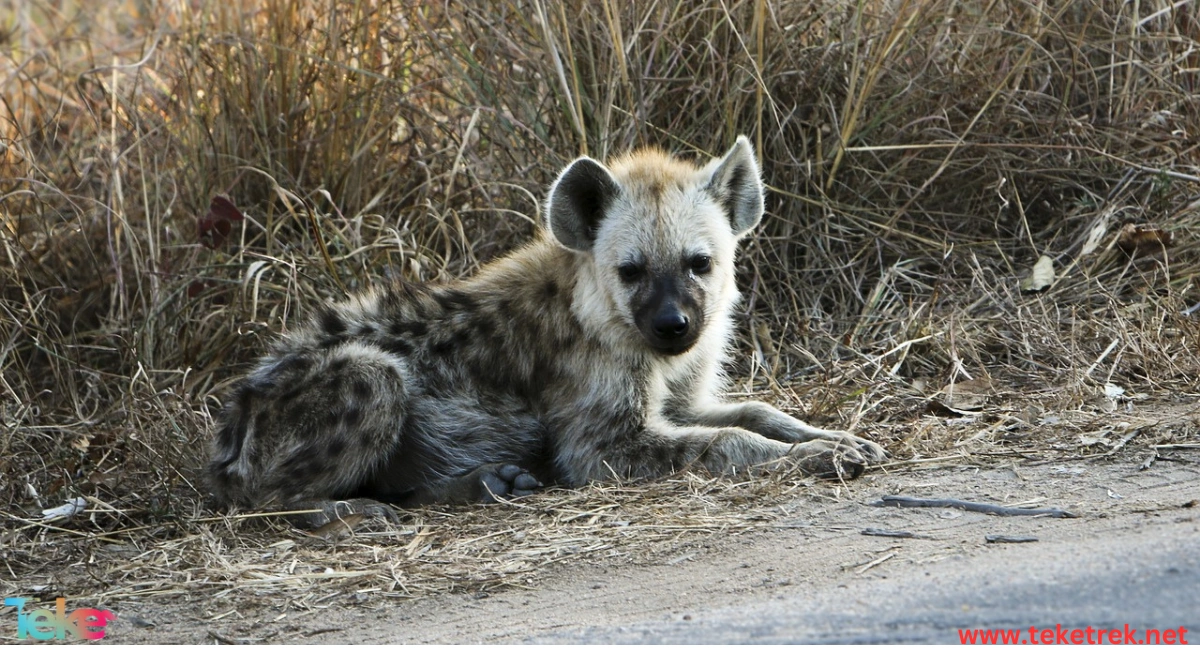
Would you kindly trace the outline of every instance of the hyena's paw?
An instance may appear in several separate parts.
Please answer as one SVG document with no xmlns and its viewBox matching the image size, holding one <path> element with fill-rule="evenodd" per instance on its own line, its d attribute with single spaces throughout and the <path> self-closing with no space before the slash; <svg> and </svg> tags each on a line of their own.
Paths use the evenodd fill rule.
<svg viewBox="0 0 1200 650">
<path fill-rule="evenodd" d="M 800 470 L 806 474 L 821 478 L 838 479 L 853 479 L 860 476 L 868 462 L 867 458 L 853 445 L 831 440 L 815 440 L 795 445 L 787 456 L 795 461 Z"/>
<path fill-rule="evenodd" d="M 393 508 L 381 502 L 365 498 L 354 498 L 343 500 L 326 500 L 295 506 L 291 509 L 300 510 L 316 510 L 318 511 L 287 516 L 287 520 L 294 526 L 307 530 L 316 529 L 338 519 L 344 519 L 351 515 L 361 515 L 372 518 L 381 518 L 393 524 L 399 523 L 400 519 Z"/>
<path fill-rule="evenodd" d="M 503 498 L 527 496 L 532 494 L 543 485 L 538 479 L 521 467 L 510 463 L 496 463 L 481 466 L 464 477 L 464 483 L 471 493 L 471 500 L 479 502 L 494 503 Z"/>
<path fill-rule="evenodd" d="M 855 450 L 869 463 L 881 463 L 887 460 L 890 456 L 886 449 L 876 443 L 846 432 L 837 432 L 842 435 L 835 442 L 851 448 Z"/>
</svg>

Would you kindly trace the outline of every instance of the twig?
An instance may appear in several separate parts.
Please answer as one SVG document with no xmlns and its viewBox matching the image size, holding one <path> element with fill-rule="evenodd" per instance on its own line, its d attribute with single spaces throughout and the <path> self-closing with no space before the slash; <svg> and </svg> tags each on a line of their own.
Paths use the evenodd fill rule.
<svg viewBox="0 0 1200 650">
<path fill-rule="evenodd" d="M 244 645 L 259 644 L 271 638 L 274 634 L 263 637 L 230 637 L 214 630 L 209 630 L 208 635 L 221 643 L 231 645 Z"/>
<path fill-rule="evenodd" d="M 891 552 L 878 558 L 859 568 L 855 573 L 860 575 L 870 569 L 896 556 L 896 552 Z"/>
<path fill-rule="evenodd" d="M 1090 374 L 1095 370 L 1121 341 L 1121 337 L 1117 336 L 1100 355 L 1082 375 L 1081 382 L 1090 378 Z"/>
<path fill-rule="evenodd" d="M 932 539 L 924 535 L 920 535 L 907 531 L 897 531 L 875 528 L 867 528 L 861 531 L 862 535 L 894 538 L 911 539 Z"/>
<path fill-rule="evenodd" d="M 1038 538 L 1030 536 L 1019 536 L 997 535 L 989 535 L 985 537 L 986 543 L 1030 543 L 1039 541 Z"/>
<path fill-rule="evenodd" d="M 1 514 L 28 525 L 19 529 L 22 530 L 29 527 L 39 527 L 90 539 L 97 539 L 116 544 L 121 544 L 123 541 L 101 534 L 74 530 L 53 525 L 46 523 L 28 520 L 6 512 Z"/>
<path fill-rule="evenodd" d="M 1015 508 L 983 503 L 972 502 L 955 499 L 928 499 L 898 495 L 889 495 L 881 498 L 881 500 L 870 505 L 881 507 L 889 506 L 900 507 L 910 507 L 957 508 L 969 511 L 980 512 L 1002 516 L 1044 516 L 1058 518 L 1077 518 L 1075 514 L 1059 509 Z"/>
</svg>

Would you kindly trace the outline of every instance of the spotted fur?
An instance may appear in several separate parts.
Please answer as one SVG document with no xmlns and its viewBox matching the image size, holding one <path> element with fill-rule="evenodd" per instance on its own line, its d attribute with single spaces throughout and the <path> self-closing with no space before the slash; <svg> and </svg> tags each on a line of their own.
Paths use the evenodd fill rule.
<svg viewBox="0 0 1200 650">
<path fill-rule="evenodd" d="M 724 473 L 792 456 L 814 475 L 856 475 L 863 465 L 887 456 L 880 446 L 842 432 L 814 428 L 762 402 L 724 403 L 719 397 L 723 381 L 721 369 L 732 333 L 731 313 L 739 298 L 733 277 L 737 242 L 758 223 L 763 212 L 763 189 L 750 144 L 741 137 L 726 156 L 701 166 L 647 149 L 605 164 L 581 157 L 564 170 L 549 190 L 545 230 L 536 240 L 466 280 L 443 285 L 391 284 L 318 310 L 309 324 L 285 336 L 231 392 L 215 439 L 209 473 L 215 497 L 220 504 L 297 507 L 359 497 L 403 505 L 443 501 L 467 501 L 526 494 L 543 482 L 574 486 L 615 477 L 648 479 L 693 466 Z"/>
</svg>

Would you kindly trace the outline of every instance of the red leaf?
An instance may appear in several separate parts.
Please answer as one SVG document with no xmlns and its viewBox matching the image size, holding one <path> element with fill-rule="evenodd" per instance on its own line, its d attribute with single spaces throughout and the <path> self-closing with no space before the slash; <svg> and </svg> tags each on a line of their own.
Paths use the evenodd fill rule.
<svg viewBox="0 0 1200 650">
<path fill-rule="evenodd" d="M 245 218 L 229 198 L 219 195 L 211 197 L 209 212 L 220 218 L 229 221 L 241 221 Z"/>
<path fill-rule="evenodd" d="M 212 304 L 219 305 L 227 304 L 228 300 L 225 292 L 216 281 L 210 280 L 195 280 L 188 285 L 186 290 L 186 294 L 189 299 L 196 299 L 202 297 L 206 297 Z"/>
<path fill-rule="evenodd" d="M 195 298 L 205 291 L 210 286 L 210 282 L 202 280 L 195 280 L 188 285 L 186 293 L 188 298 L 191 299 Z"/>
<path fill-rule="evenodd" d="M 224 244 L 228 236 L 233 231 L 233 223 L 243 221 L 244 217 L 231 200 L 220 195 L 212 196 L 208 212 L 198 220 L 198 238 L 203 245 L 211 249 L 217 248 Z"/>
</svg>

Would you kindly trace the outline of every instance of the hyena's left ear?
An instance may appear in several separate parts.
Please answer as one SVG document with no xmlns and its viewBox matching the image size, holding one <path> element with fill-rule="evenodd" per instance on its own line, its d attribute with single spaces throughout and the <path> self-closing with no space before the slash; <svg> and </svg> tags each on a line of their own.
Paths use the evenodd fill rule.
<svg viewBox="0 0 1200 650">
<path fill-rule="evenodd" d="M 605 166 L 596 160 L 586 157 L 581 157 L 572 162 L 559 176 L 551 187 L 547 201 L 546 214 L 547 224 L 555 239 L 566 248 L 581 252 L 591 251 L 600 224 L 610 206 L 620 193 L 620 186 Z"/>
<path fill-rule="evenodd" d="M 720 161 L 715 163 L 708 187 L 709 191 L 725 211 L 735 235 L 740 237 L 759 223 L 764 212 L 763 186 L 752 146 L 746 136 L 739 136 L 736 142 Z"/>
</svg>

